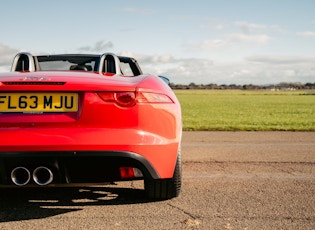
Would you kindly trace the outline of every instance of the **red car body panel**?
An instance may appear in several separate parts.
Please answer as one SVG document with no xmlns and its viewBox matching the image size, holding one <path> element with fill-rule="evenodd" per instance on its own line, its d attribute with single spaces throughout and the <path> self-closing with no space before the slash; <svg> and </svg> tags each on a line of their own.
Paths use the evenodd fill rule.
<svg viewBox="0 0 315 230">
<path fill-rule="evenodd" d="M 6 104 L 11 93 L 36 93 L 43 92 L 49 94 L 58 92 L 78 94 L 78 111 L 74 112 L 52 113 L 15 113 L 0 112 L 0 158 L 12 157 L 16 154 L 23 157 L 23 153 L 38 153 L 37 157 L 45 157 L 46 153 L 64 152 L 65 154 L 74 155 L 78 152 L 88 152 L 95 153 L 99 151 L 106 152 L 126 152 L 141 156 L 146 159 L 155 171 L 154 179 L 172 178 L 180 145 L 181 135 L 181 113 L 179 103 L 171 89 L 158 77 L 153 75 L 142 75 L 129 77 L 116 74 L 93 72 L 69 71 L 39 71 L 31 72 L 26 71 L 22 72 L 0 73 L 0 94 L 6 96 L 0 97 L 0 104 Z M 103 92 L 108 93 L 131 92 L 136 93 L 135 105 L 124 107 L 113 101 L 102 98 Z M 166 103 L 145 102 L 141 99 L 142 92 L 165 96 L 170 100 Z M 12 108 L 17 104 L 11 104 Z"/>
</svg>

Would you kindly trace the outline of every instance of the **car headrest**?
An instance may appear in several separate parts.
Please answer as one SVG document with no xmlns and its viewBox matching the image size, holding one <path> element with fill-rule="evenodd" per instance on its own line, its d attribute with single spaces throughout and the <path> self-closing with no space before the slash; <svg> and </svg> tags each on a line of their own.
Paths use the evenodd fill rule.
<svg viewBox="0 0 315 230">
<path fill-rule="evenodd" d="M 70 70 L 77 70 L 84 71 L 88 71 L 88 70 L 87 66 L 83 65 L 71 65 L 70 68 Z"/>
</svg>

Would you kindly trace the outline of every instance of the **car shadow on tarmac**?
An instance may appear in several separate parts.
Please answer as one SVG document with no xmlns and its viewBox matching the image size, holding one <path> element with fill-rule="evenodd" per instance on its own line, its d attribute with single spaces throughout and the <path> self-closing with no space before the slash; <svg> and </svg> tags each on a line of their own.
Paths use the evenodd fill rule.
<svg viewBox="0 0 315 230">
<path fill-rule="evenodd" d="M 44 188 L 0 188 L 0 223 L 5 222 L 25 220 L 39 219 L 82 210 L 85 206 L 116 205 L 136 204 L 152 202 L 152 200 L 146 199 L 143 189 L 110 187 L 102 186 L 97 187 L 70 187 L 58 188 L 54 187 Z"/>
</svg>

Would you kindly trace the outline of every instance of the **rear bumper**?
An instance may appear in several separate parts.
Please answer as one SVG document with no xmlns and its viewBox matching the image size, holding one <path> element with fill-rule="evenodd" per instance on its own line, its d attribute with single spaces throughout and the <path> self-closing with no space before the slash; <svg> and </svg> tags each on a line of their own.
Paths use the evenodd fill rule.
<svg viewBox="0 0 315 230">
<path fill-rule="evenodd" d="M 173 176 L 180 140 L 180 136 L 164 137 L 154 134 L 134 129 L 100 129 L 86 128 L 58 129 L 50 128 L 46 130 L 42 129 L 28 128 L 30 129 L 12 129 L 0 130 L 0 170 L 2 183 L 7 183 L 9 180 L 9 175 L 12 168 L 25 165 L 32 168 L 41 164 L 46 165 L 53 168 L 60 177 L 59 183 L 82 183 L 78 180 L 84 177 L 83 183 L 88 182 L 117 181 L 121 179 L 116 173 L 118 168 L 122 166 L 139 168 L 145 176 L 151 177 L 155 179 L 162 178 L 170 178 Z M 97 176 L 102 174 L 102 178 Z"/>
</svg>

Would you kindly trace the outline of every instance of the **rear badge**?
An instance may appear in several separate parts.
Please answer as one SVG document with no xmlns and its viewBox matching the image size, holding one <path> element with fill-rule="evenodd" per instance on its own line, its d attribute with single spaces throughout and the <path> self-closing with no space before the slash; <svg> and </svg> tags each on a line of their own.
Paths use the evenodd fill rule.
<svg viewBox="0 0 315 230">
<path fill-rule="evenodd" d="M 29 81 L 27 80 L 34 81 L 46 81 L 50 80 L 50 78 L 44 77 L 36 77 L 32 76 L 30 77 L 26 77 L 19 79 L 23 81 Z"/>
</svg>

